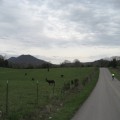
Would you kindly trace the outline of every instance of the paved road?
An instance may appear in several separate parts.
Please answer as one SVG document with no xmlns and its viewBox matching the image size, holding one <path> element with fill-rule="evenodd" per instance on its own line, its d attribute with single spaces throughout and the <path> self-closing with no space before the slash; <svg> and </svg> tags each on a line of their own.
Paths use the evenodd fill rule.
<svg viewBox="0 0 120 120">
<path fill-rule="evenodd" d="M 72 119 L 73 120 L 120 120 L 120 82 L 116 79 L 112 81 L 111 76 L 111 75 L 108 69 L 104 68 L 101 68 L 100 71 L 99 79 L 97 84 L 95 88 L 88 99 L 86 101 L 83 105 L 78 111 Z"/>
</svg>

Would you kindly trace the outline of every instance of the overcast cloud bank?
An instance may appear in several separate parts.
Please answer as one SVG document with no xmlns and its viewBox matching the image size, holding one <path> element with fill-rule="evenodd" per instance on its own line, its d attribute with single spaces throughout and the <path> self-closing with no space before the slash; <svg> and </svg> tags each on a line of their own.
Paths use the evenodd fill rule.
<svg viewBox="0 0 120 120">
<path fill-rule="evenodd" d="M 78 59 L 81 61 L 89 61 L 97 59 L 101 57 L 106 57 L 118 55 L 120 54 L 120 39 L 119 41 L 120 35 L 120 0 L 92 0 L 94 1 L 88 0 L 35 0 L 37 1 L 31 0 L 0 0 L 0 45 L 1 51 L 0 49 L 0 54 L 16 55 L 25 54 L 30 54 L 40 56 L 44 56 L 44 58 L 57 63 L 69 58 L 71 60 Z"/>
</svg>

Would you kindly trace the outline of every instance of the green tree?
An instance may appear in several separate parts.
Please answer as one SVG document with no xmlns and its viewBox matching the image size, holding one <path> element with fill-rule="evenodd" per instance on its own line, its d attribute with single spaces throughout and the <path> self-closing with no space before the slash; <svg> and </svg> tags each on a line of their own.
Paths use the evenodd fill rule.
<svg viewBox="0 0 120 120">
<path fill-rule="evenodd" d="M 73 63 L 75 67 L 78 67 L 82 66 L 82 65 L 78 59 L 75 59 Z"/>
<path fill-rule="evenodd" d="M 0 67 L 8 67 L 8 62 L 7 59 L 6 61 L 4 57 L 0 55 Z"/>
<path fill-rule="evenodd" d="M 113 59 L 110 64 L 111 67 L 116 68 L 117 66 L 117 60 L 115 59 Z"/>
</svg>

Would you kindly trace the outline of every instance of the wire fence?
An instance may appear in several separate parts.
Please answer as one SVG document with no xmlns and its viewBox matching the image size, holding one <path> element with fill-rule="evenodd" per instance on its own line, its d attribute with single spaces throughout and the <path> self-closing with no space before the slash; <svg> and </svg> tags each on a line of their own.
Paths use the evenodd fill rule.
<svg viewBox="0 0 120 120">
<path fill-rule="evenodd" d="M 6 83 L 4 82 L 5 93 L 1 93 L 1 99 L 2 103 L 0 103 L 0 120 L 16 120 L 20 119 L 25 120 L 26 118 L 27 117 L 31 119 L 34 119 L 33 116 L 37 116 L 40 118 L 38 119 L 45 120 L 43 119 L 48 112 L 48 114 L 52 111 L 54 111 L 58 109 L 55 107 L 59 105 L 61 107 L 63 104 L 63 100 L 68 93 L 75 89 L 79 89 L 81 91 L 94 77 L 96 70 L 95 68 L 91 73 L 82 80 L 81 80 L 78 78 L 73 79 L 66 82 L 64 81 L 61 86 L 57 87 L 54 85 L 47 85 L 45 86 L 40 84 L 39 81 L 33 82 L 25 82 L 23 87 L 23 83 L 16 83 L 15 85 L 14 81 L 12 82 L 7 80 Z"/>
</svg>

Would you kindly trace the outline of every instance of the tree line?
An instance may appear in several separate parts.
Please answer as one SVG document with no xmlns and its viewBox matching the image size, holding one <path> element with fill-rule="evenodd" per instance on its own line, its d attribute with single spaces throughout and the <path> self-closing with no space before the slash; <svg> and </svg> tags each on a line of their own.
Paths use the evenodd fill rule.
<svg viewBox="0 0 120 120">
<path fill-rule="evenodd" d="M 55 67 L 53 68 L 58 67 L 94 67 L 92 66 L 97 67 L 114 67 L 112 68 L 120 67 L 120 60 L 116 60 L 115 58 L 110 61 L 108 60 L 103 60 L 103 59 L 92 62 L 84 63 L 80 62 L 78 59 L 76 59 L 72 62 L 68 61 L 70 60 L 65 60 L 65 61 L 58 65 L 57 65 L 50 63 L 43 63 L 42 65 L 36 66 L 36 67 L 32 65 L 28 65 L 27 67 L 21 66 L 23 65 L 13 64 L 9 63 L 7 59 L 6 59 L 2 56 L 0 54 L 0 67 L 4 67 L 15 68 L 24 68 L 28 69 L 39 68 L 47 68 L 49 72 L 49 69 Z"/>
<path fill-rule="evenodd" d="M 5 57 L 1 56 L 0 56 L 0 67 L 9 67 L 8 62 L 9 61 L 3 58 Z"/>
</svg>

